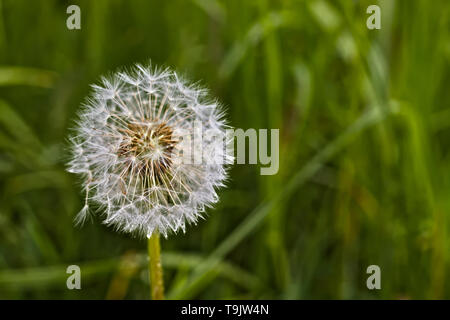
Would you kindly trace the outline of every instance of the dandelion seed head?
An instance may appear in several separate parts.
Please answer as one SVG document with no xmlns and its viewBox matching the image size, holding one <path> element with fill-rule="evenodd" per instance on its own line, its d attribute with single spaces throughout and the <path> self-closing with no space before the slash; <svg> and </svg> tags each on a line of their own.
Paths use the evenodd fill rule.
<svg viewBox="0 0 450 320">
<path fill-rule="evenodd" d="M 210 99 L 206 90 L 189 84 L 174 72 L 138 65 L 131 70 L 119 72 L 107 78 L 102 78 L 101 84 L 92 86 L 93 92 L 84 104 L 70 141 L 71 156 L 68 166 L 68 171 L 81 175 L 85 194 L 85 205 L 76 218 L 77 223 L 83 223 L 90 211 L 89 205 L 93 204 L 104 213 L 104 223 L 113 226 L 116 230 L 149 237 L 154 231 L 166 236 L 172 232 L 185 231 L 187 224 L 196 223 L 206 209 L 218 201 L 217 189 L 223 186 L 227 176 L 227 166 L 233 161 L 233 157 L 224 151 L 224 139 L 214 139 L 210 136 L 225 137 L 226 121 L 219 103 Z M 200 123 L 202 130 L 213 134 L 193 144 L 190 139 L 198 133 L 195 123 Z M 187 161 L 186 155 L 196 157 L 200 154 L 201 162 Z"/>
</svg>

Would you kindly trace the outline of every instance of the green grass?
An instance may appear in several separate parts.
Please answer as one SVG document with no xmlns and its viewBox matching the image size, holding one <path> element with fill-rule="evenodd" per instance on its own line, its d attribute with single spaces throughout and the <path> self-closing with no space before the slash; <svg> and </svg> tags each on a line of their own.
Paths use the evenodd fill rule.
<svg viewBox="0 0 450 320">
<path fill-rule="evenodd" d="M 450 2 L 443 0 L 306 1 L 174 0 L 170 1 L 120 0 L 77 1 L 82 11 L 82 30 L 69 32 L 66 27 L 68 1 L 44 0 L 0 0 L 0 299 L 47 298 L 68 299 L 147 298 L 149 294 L 145 257 L 146 241 L 134 239 L 103 226 L 99 217 L 81 228 L 74 227 L 73 218 L 83 204 L 78 178 L 65 172 L 66 140 L 78 107 L 100 75 L 137 62 L 169 66 L 206 85 L 227 107 L 230 123 L 237 128 L 280 128 L 280 172 L 274 176 L 260 176 L 258 165 L 234 165 L 228 188 L 220 191 L 220 202 L 198 225 L 162 241 L 167 296 L 171 298 L 376 299 L 450 298 L 449 250 L 450 192 Z M 382 30 L 367 30 L 365 9 L 371 4 L 381 5 Z M 81 265 L 82 291 L 66 289 L 66 267 L 73 264 Z M 373 263 L 381 267 L 381 291 L 366 289 L 366 268 Z"/>
</svg>

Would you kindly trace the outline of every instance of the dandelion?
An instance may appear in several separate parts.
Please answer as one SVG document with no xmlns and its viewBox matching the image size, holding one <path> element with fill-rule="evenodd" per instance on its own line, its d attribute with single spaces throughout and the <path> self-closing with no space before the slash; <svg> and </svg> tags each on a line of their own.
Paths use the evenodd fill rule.
<svg viewBox="0 0 450 320">
<path fill-rule="evenodd" d="M 81 224 L 87 219 L 94 208 L 103 213 L 104 222 L 119 231 L 149 238 L 150 272 L 153 298 L 163 298 L 162 272 L 160 261 L 159 235 L 166 237 L 169 233 L 184 232 L 187 224 L 195 224 L 203 215 L 206 209 L 218 201 L 217 189 L 223 186 L 227 176 L 227 165 L 234 159 L 226 151 L 227 142 L 225 131 L 227 127 L 222 110 L 218 102 L 208 98 L 207 91 L 194 85 L 190 85 L 173 71 L 155 69 L 138 65 L 130 71 L 117 72 L 108 78 L 102 78 L 101 85 L 93 85 L 93 92 L 84 104 L 71 139 L 71 155 L 68 171 L 81 175 L 85 196 L 84 206 L 75 219 L 77 224 Z M 213 133 L 201 139 L 194 139 L 200 125 L 202 132 Z"/>
</svg>

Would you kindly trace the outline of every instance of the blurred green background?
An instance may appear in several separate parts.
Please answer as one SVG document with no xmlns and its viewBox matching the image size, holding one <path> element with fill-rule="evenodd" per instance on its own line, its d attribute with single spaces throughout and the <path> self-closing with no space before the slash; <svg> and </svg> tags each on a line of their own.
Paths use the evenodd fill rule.
<svg viewBox="0 0 450 320">
<path fill-rule="evenodd" d="M 129 0 L 59 1 L 0 0 L 0 299 L 105 299 L 146 299 L 149 295 L 145 253 L 147 241 L 134 239 L 103 226 L 98 218 L 81 228 L 74 227 L 73 219 L 84 203 L 77 177 L 65 172 L 66 140 L 78 107 L 100 75 L 137 62 L 169 66 L 206 85 L 227 106 L 230 123 L 237 128 L 280 128 L 280 172 L 274 176 L 260 176 L 258 165 L 234 165 L 228 187 L 220 192 L 221 200 L 215 209 L 209 209 L 207 219 L 162 242 L 167 296 L 173 298 L 230 299 L 381 299 L 450 298 L 450 90 L 450 1 L 412 0 L 360 1 L 179 0 L 161 1 Z M 81 7 L 81 30 L 66 29 L 66 8 L 73 3 Z M 66 289 L 66 267 L 73 264 L 81 266 L 81 290 Z M 375 3 L 381 7 L 381 30 L 366 29 L 367 7 Z M 381 267 L 381 290 L 366 289 L 367 267 L 373 264 Z"/>
</svg>

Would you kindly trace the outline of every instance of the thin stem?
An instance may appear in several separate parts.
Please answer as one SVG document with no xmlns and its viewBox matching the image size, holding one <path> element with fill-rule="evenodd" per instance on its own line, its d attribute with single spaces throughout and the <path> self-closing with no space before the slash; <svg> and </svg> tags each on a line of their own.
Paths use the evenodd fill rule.
<svg viewBox="0 0 450 320">
<path fill-rule="evenodd" d="M 151 290 L 151 296 L 152 300 L 164 300 L 164 292 L 163 273 L 161 261 L 161 254 L 159 234 L 153 233 L 151 237 L 148 239 L 149 271 L 149 275 Z"/>
</svg>

